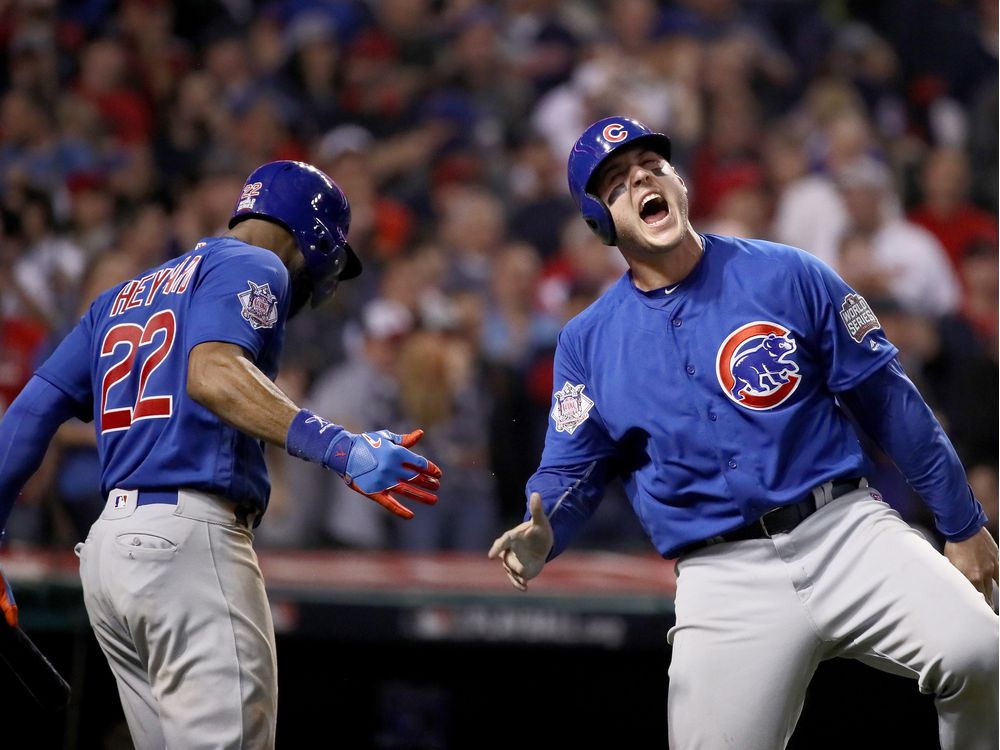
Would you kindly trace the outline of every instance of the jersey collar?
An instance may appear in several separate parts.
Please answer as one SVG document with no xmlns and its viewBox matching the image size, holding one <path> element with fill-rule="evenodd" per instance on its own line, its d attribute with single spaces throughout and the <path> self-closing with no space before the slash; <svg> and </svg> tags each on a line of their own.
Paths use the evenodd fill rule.
<svg viewBox="0 0 1000 750">
<path fill-rule="evenodd" d="M 647 291 L 643 291 L 636 287 L 630 269 L 626 274 L 627 284 L 635 296 L 647 306 L 656 309 L 665 309 L 687 296 L 691 289 L 696 287 L 704 271 L 705 259 L 710 247 L 710 240 L 706 235 L 698 233 L 703 245 L 702 255 L 687 277 L 676 284 Z"/>
</svg>

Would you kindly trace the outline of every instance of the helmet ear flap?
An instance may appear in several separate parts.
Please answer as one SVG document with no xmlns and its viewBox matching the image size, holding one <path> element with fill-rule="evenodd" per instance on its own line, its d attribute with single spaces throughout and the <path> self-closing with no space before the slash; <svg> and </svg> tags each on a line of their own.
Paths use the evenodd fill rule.
<svg viewBox="0 0 1000 750">
<path fill-rule="evenodd" d="M 608 208 L 600 201 L 587 192 L 581 199 L 581 211 L 587 224 L 601 240 L 605 245 L 614 245 L 616 241 L 616 234 L 612 217 Z"/>
<path fill-rule="evenodd" d="M 303 246 L 303 252 L 312 282 L 312 306 L 317 306 L 327 297 L 332 295 L 337 286 L 340 274 L 345 268 L 347 261 L 347 255 L 343 245 L 337 242 L 336 238 L 319 218 L 315 216 L 311 236 Z"/>
</svg>

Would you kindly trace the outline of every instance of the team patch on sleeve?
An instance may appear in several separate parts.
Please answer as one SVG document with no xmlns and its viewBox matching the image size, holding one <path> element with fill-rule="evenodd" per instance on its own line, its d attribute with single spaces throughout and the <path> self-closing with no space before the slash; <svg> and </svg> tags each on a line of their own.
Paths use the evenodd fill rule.
<svg viewBox="0 0 1000 750">
<path fill-rule="evenodd" d="M 840 312 L 840 316 L 853 340 L 860 344 L 868 333 L 881 328 L 879 321 L 866 300 L 857 293 L 845 295 Z"/>
<path fill-rule="evenodd" d="M 595 402 L 583 393 L 585 384 L 573 385 L 567 381 L 562 388 L 554 394 L 555 402 L 551 412 L 557 432 L 565 432 L 572 434 L 581 424 L 587 420 Z"/>
<path fill-rule="evenodd" d="M 268 283 L 258 285 L 248 280 L 249 289 L 237 295 L 242 306 L 242 317 L 249 322 L 253 329 L 272 328 L 277 321 L 278 315 L 277 303 L 278 299 L 271 291 Z"/>
</svg>

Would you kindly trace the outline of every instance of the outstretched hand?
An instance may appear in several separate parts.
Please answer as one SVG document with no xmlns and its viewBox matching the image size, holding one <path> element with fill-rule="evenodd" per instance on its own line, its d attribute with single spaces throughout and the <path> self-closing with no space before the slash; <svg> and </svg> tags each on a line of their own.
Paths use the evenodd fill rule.
<svg viewBox="0 0 1000 750">
<path fill-rule="evenodd" d="M 424 434 L 423 430 L 418 429 L 406 434 L 399 434 L 386 430 L 370 433 L 363 433 L 352 436 L 343 477 L 352 489 L 378 503 L 396 515 L 405 519 L 413 519 L 414 513 L 400 502 L 394 495 L 431 505 L 437 502 L 437 496 L 432 493 L 439 488 L 442 472 L 434 463 L 410 450 Z"/>
<path fill-rule="evenodd" d="M 500 559 L 507 575 L 514 587 L 521 591 L 526 591 L 528 581 L 540 573 L 555 541 L 551 525 L 543 510 L 541 496 L 536 492 L 531 494 L 529 502 L 530 519 L 511 529 L 495 540 L 488 554 L 489 559 Z"/>
</svg>

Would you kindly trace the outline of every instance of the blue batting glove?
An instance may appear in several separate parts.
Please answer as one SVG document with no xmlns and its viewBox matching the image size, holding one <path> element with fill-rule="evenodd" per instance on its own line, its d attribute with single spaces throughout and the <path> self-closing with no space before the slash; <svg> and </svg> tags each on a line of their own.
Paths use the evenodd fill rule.
<svg viewBox="0 0 1000 750">
<path fill-rule="evenodd" d="M 347 431 L 331 445 L 325 464 L 342 476 L 351 488 L 375 501 L 396 515 L 406 519 L 412 518 L 414 514 L 396 499 L 393 494 L 428 504 L 435 504 L 438 497 L 427 490 L 437 490 L 440 485 L 441 470 L 431 461 L 409 450 L 425 433 L 419 430 L 403 435 L 384 430 L 373 433 L 352 434 Z"/>
<path fill-rule="evenodd" d="M 434 504 L 438 498 L 432 493 L 440 487 L 441 470 L 431 461 L 409 450 L 424 434 L 421 429 L 402 435 L 385 429 L 377 432 L 356 434 L 303 408 L 292 420 L 286 440 L 286 448 L 291 455 L 320 464 L 338 473 L 352 489 L 368 497 L 402 518 L 409 519 L 414 515 L 392 495 L 396 495 L 428 504 Z"/>
</svg>

